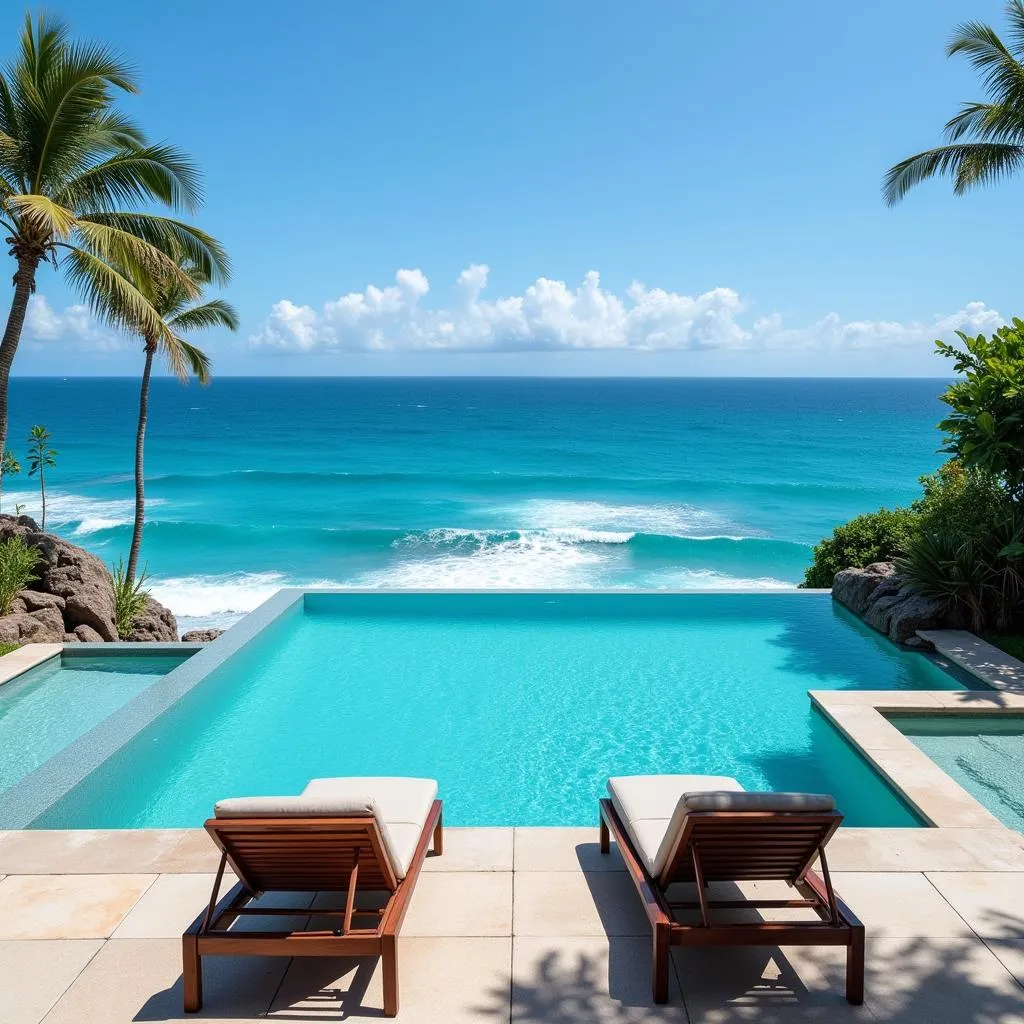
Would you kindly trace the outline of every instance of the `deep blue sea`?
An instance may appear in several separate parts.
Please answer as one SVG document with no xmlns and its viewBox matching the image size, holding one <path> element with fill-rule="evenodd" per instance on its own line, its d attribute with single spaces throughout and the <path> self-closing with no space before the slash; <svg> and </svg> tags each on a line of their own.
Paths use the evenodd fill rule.
<svg viewBox="0 0 1024 1024">
<path fill-rule="evenodd" d="M 919 476 L 938 467 L 941 380 L 375 378 L 224 378 L 207 388 L 161 379 L 154 381 L 147 446 L 148 521 L 142 550 L 154 593 L 187 625 L 228 623 L 285 584 L 336 584 L 381 587 L 636 587 L 659 588 L 779 587 L 798 583 L 816 540 L 856 513 L 914 499 Z M 131 475 L 138 382 L 132 379 L 17 378 L 11 384 L 11 443 L 20 457 L 31 424 L 46 424 L 60 453 L 49 480 L 48 525 L 112 563 L 128 552 L 132 507 Z M 38 489 L 24 475 L 6 481 L 2 511 L 39 512 Z"/>
</svg>

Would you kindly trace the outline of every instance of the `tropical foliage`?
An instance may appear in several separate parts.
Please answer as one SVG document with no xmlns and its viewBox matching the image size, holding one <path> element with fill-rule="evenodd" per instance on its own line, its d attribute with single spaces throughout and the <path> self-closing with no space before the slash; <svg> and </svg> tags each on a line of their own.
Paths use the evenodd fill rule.
<svg viewBox="0 0 1024 1024">
<path fill-rule="evenodd" d="M 30 477 L 38 475 L 40 483 L 41 499 L 41 516 L 40 529 L 45 532 L 46 514 L 46 497 L 45 474 L 47 469 L 55 468 L 58 451 L 50 447 L 51 436 L 49 432 L 44 426 L 37 425 L 32 427 L 28 440 L 29 446 L 28 460 Z"/>
<path fill-rule="evenodd" d="M 883 183 L 883 196 L 890 206 L 900 201 L 912 187 L 936 175 L 952 178 L 954 194 L 960 195 L 972 188 L 995 182 L 1024 169 L 1024 0 L 1009 0 L 1005 8 L 1009 29 L 1004 40 L 991 26 L 972 20 L 959 26 L 947 47 L 947 56 L 964 55 L 977 72 L 987 99 L 982 102 L 967 102 L 945 125 L 946 144 L 905 158 L 888 170 Z"/>
<path fill-rule="evenodd" d="M 40 551 L 34 547 L 28 546 L 20 536 L 12 536 L 0 544 L 0 613 L 5 615 L 10 613 L 13 600 L 22 589 L 38 578 L 34 572 L 42 558 Z"/>
<path fill-rule="evenodd" d="M 2 494 L 2 486 L 7 477 L 20 474 L 21 468 L 20 464 L 13 452 L 9 449 L 5 449 L 0 457 L 0 494 Z"/>
<path fill-rule="evenodd" d="M 892 561 L 915 536 L 918 524 L 918 515 L 911 509 L 905 508 L 883 509 L 863 514 L 835 528 L 832 535 L 815 546 L 811 565 L 806 569 L 802 587 L 831 588 L 836 573 L 851 566 L 861 567 L 878 562 Z"/>
<path fill-rule="evenodd" d="M 115 624 L 118 636 L 123 640 L 129 639 L 136 621 L 144 610 L 150 593 L 143 589 L 147 576 L 145 571 L 136 578 L 129 576 L 122 559 L 112 569 L 112 578 L 115 602 Z"/>
<path fill-rule="evenodd" d="M 153 205 L 193 208 L 200 199 L 199 175 L 193 163 L 171 145 L 149 142 L 141 128 L 114 107 L 115 96 L 137 92 L 136 74 L 126 62 L 104 46 L 72 41 L 64 24 L 50 15 L 26 16 L 17 55 L 0 73 L 0 219 L 16 264 L 12 305 L 0 345 L 0 452 L 6 442 L 9 378 L 40 263 L 53 262 L 103 321 L 135 332 L 141 323 L 156 337 L 163 337 L 167 326 L 134 281 L 150 275 L 175 279 L 186 292 L 194 287 L 191 278 L 180 270 L 180 259 L 186 258 L 212 280 L 220 280 L 226 258 L 219 244 L 206 233 L 179 220 L 152 212 Z"/>
</svg>

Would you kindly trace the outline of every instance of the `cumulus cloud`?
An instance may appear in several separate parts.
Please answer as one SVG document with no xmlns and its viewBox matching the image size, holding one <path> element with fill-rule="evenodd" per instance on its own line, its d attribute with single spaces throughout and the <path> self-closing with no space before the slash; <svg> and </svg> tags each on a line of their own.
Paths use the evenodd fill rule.
<svg viewBox="0 0 1024 1024">
<path fill-rule="evenodd" d="M 602 287 L 599 274 L 591 270 L 576 288 L 554 279 L 539 278 L 519 295 L 492 298 L 485 295 L 490 268 L 477 263 L 458 276 L 449 303 L 436 307 L 423 302 L 431 290 L 427 276 L 419 269 L 397 271 L 394 284 L 383 287 L 373 285 L 325 303 L 320 310 L 283 299 L 274 305 L 265 323 L 247 339 L 251 349 L 290 352 L 335 351 L 368 352 L 401 351 L 495 352 L 600 350 L 671 351 L 762 348 L 849 350 L 929 345 L 937 337 L 950 337 L 955 330 L 990 331 L 1004 323 L 999 314 L 981 302 L 972 302 L 958 312 L 919 322 L 845 321 L 834 312 L 807 326 L 789 326 L 778 312 L 751 319 L 746 302 L 732 288 L 720 287 L 694 296 L 634 283 L 621 295 Z"/>
<path fill-rule="evenodd" d="M 92 352 L 114 352 L 126 347 L 128 339 L 104 327 L 91 314 L 87 306 L 80 304 L 68 306 L 61 310 L 54 309 L 43 295 L 37 294 L 30 297 L 24 328 L 25 341 L 31 347 L 41 347 L 54 345 Z"/>
</svg>

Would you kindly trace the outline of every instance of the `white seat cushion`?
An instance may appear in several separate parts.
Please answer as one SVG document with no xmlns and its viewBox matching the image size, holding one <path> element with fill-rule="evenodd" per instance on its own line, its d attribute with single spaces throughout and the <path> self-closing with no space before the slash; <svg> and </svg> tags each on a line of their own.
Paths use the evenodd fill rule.
<svg viewBox="0 0 1024 1024">
<path fill-rule="evenodd" d="M 438 784 L 435 780 L 403 777 L 340 777 L 313 779 L 304 789 L 303 796 L 327 800 L 356 800 L 369 794 L 378 811 L 378 819 L 387 850 L 397 877 L 404 878 L 410 866 L 425 822 L 438 792 Z"/>
<path fill-rule="evenodd" d="M 655 878 L 662 872 L 671 850 L 672 841 L 681 826 L 686 810 L 681 804 L 684 794 L 707 791 L 743 792 L 743 787 L 732 777 L 689 775 L 644 775 L 609 778 L 608 789 L 613 804 L 649 874 Z"/>
<path fill-rule="evenodd" d="M 266 817 L 376 817 L 386 851 L 397 879 L 404 878 L 410 866 L 424 825 L 438 790 L 437 781 L 425 779 L 392 777 L 348 777 L 315 779 L 306 786 L 301 796 L 235 798 L 218 801 L 213 812 L 219 818 Z"/>
</svg>

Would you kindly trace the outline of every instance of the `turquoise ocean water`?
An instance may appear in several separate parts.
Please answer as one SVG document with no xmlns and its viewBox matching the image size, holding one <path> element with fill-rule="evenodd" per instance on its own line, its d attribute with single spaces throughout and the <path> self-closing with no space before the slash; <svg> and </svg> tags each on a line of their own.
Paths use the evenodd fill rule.
<svg viewBox="0 0 1024 1024">
<path fill-rule="evenodd" d="M 162 379 L 154 383 L 147 453 L 148 523 L 143 552 L 155 592 L 187 625 L 228 623 L 286 584 L 341 584 L 380 587 L 778 587 L 799 581 L 814 541 L 851 515 L 915 497 L 918 477 L 939 465 L 940 380 L 218 379 L 207 390 Z M 50 526 L 111 562 L 126 553 L 130 535 L 132 443 L 137 392 L 135 379 L 18 379 L 12 383 L 12 439 L 17 452 L 32 423 L 46 424 L 61 455 L 50 480 Z M 3 511 L 19 502 L 39 514 L 33 480 L 8 480 Z"/>
</svg>

